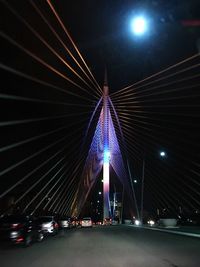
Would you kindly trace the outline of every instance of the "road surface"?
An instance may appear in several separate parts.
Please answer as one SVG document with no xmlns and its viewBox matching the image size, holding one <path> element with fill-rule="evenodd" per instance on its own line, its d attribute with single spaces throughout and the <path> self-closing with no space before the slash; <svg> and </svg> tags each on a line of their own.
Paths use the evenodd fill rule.
<svg viewBox="0 0 200 267">
<path fill-rule="evenodd" d="M 45 240 L 41 243 L 36 243 L 28 248 L 17 247 L 11 248 L 0 248 L 0 266 L 4 267 L 87 267 L 161 267 L 200 267 L 200 239 L 159 232 L 126 226 L 106 226 L 104 227 L 95 227 L 91 229 L 78 229 L 70 230 L 63 234 L 59 232 L 58 236 L 52 237 Z"/>
</svg>

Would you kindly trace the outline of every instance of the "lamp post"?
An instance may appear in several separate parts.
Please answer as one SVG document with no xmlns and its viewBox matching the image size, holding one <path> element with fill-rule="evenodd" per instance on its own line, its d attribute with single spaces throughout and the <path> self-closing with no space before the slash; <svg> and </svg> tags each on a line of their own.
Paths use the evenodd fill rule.
<svg viewBox="0 0 200 267">
<path fill-rule="evenodd" d="M 142 177 L 141 192 L 141 211 L 140 216 L 141 224 L 143 224 L 143 206 L 144 192 L 144 181 L 145 167 L 145 156 L 143 157 L 142 172 Z"/>
<path fill-rule="evenodd" d="M 144 199 L 144 187 L 145 171 L 145 154 L 143 157 L 142 172 L 142 177 L 141 192 L 141 206 L 140 217 L 141 225 L 143 225 L 143 215 Z M 162 151 L 158 154 L 163 158 L 166 157 L 166 152 Z"/>
</svg>

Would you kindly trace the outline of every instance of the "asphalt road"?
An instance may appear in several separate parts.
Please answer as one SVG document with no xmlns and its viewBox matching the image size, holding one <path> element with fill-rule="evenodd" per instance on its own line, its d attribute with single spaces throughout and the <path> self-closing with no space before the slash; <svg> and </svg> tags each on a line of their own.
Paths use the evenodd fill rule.
<svg viewBox="0 0 200 267">
<path fill-rule="evenodd" d="M 78 229 L 70 230 L 65 233 L 61 233 L 57 236 L 49 238 L 40 243 L 36 243 L 28 248 L 17 247 L 11 248 L 0 248 L 0 266 L 4 267 L 87 267 L 161 267 L 200 267 L 200 239 L 159 232 L 126 226 L 106 226 L 104 227 L 95 227 L 92 229 Z"/>
</svg>

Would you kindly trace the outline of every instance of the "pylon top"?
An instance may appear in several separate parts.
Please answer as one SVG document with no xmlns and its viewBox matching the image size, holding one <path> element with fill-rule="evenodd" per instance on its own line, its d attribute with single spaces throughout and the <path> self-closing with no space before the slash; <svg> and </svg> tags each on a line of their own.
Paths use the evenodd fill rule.
<svg viewBox="0 0 200 267">
<path fill-rule="evenodd" d="M 103 92 L 106 97 L 109 93 L 108 83 L 107 78 L 107 69 L 105 66 L 104 80 Z"/>
</svg>

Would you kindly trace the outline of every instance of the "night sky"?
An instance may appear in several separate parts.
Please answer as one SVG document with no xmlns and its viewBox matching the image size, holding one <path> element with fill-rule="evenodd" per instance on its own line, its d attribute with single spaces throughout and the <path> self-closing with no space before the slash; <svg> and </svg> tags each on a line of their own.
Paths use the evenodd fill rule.
<svg viewBox="0 0 200 267">
<path fill-rule="evenodd" d="M 90 1 L 71 1 L 59 0 L 52 3 L 101 88 L 103 84 L 105 65 L 107 70 L 111 98 L 118 114 L 126 142 L 127 148 L 119 141 L 124 159 L 128 157 L 131 168 L 132 178 L 138 180 L 135 190 L 139 205 L 143 159 L 145 159 L 145 180 L 144 203 L 145 210 L 153 212 L 158 208 L 169 208 L 174 211 L 180 206 L 189 211 L 200 209 L 200 100 L 199 85 L 200 61 L 198 56 L 170 70 L 132 87 L 120 94 L 120 90 L 198 53 L 200 38 L 200 26 L 184 26 L 184 21 L 200 21 L 200 4 L 198 0 L 142 1 Z M 1 46 L 0 131 L 0 178 L 1 210 L 6 210 L 10 198 L 20 210 L 26 209 L 32 211 L 41 200 L 41 204 L 36 212 L 69 212 L 82 171 L 98 117 L 97 113 L 86 140 L 84 136 L 90 117 L 100 96 L 97 90 L 78 67 L 52 32 L 37 11 L 42 13 L 66 46 L 81 63 L 76 52 L 45 0 L 35 1 L 0 1 L 1 35 Z M 130 28 L 130 17 L 143 13 L 149 19 L 149 29 L 146 35 L 138 38 L 132 34 Z M 84 83 L 61 62 L 55 53 L 59 54 L 89 85 Z M 166 151 L 167 156 L 164 160 L 158 156 L 161 150 Z M 55 50 L 53 54 L 45 43 Z M 118 181 L 117 190 L 122 191 Z M 70 83 L 70 79 L 81 87 Z M 31 203 L 29 202 L 38 194 L 37 198 Z M 116 128 L 118 138 L 120 130 Z"/>
</svg>

